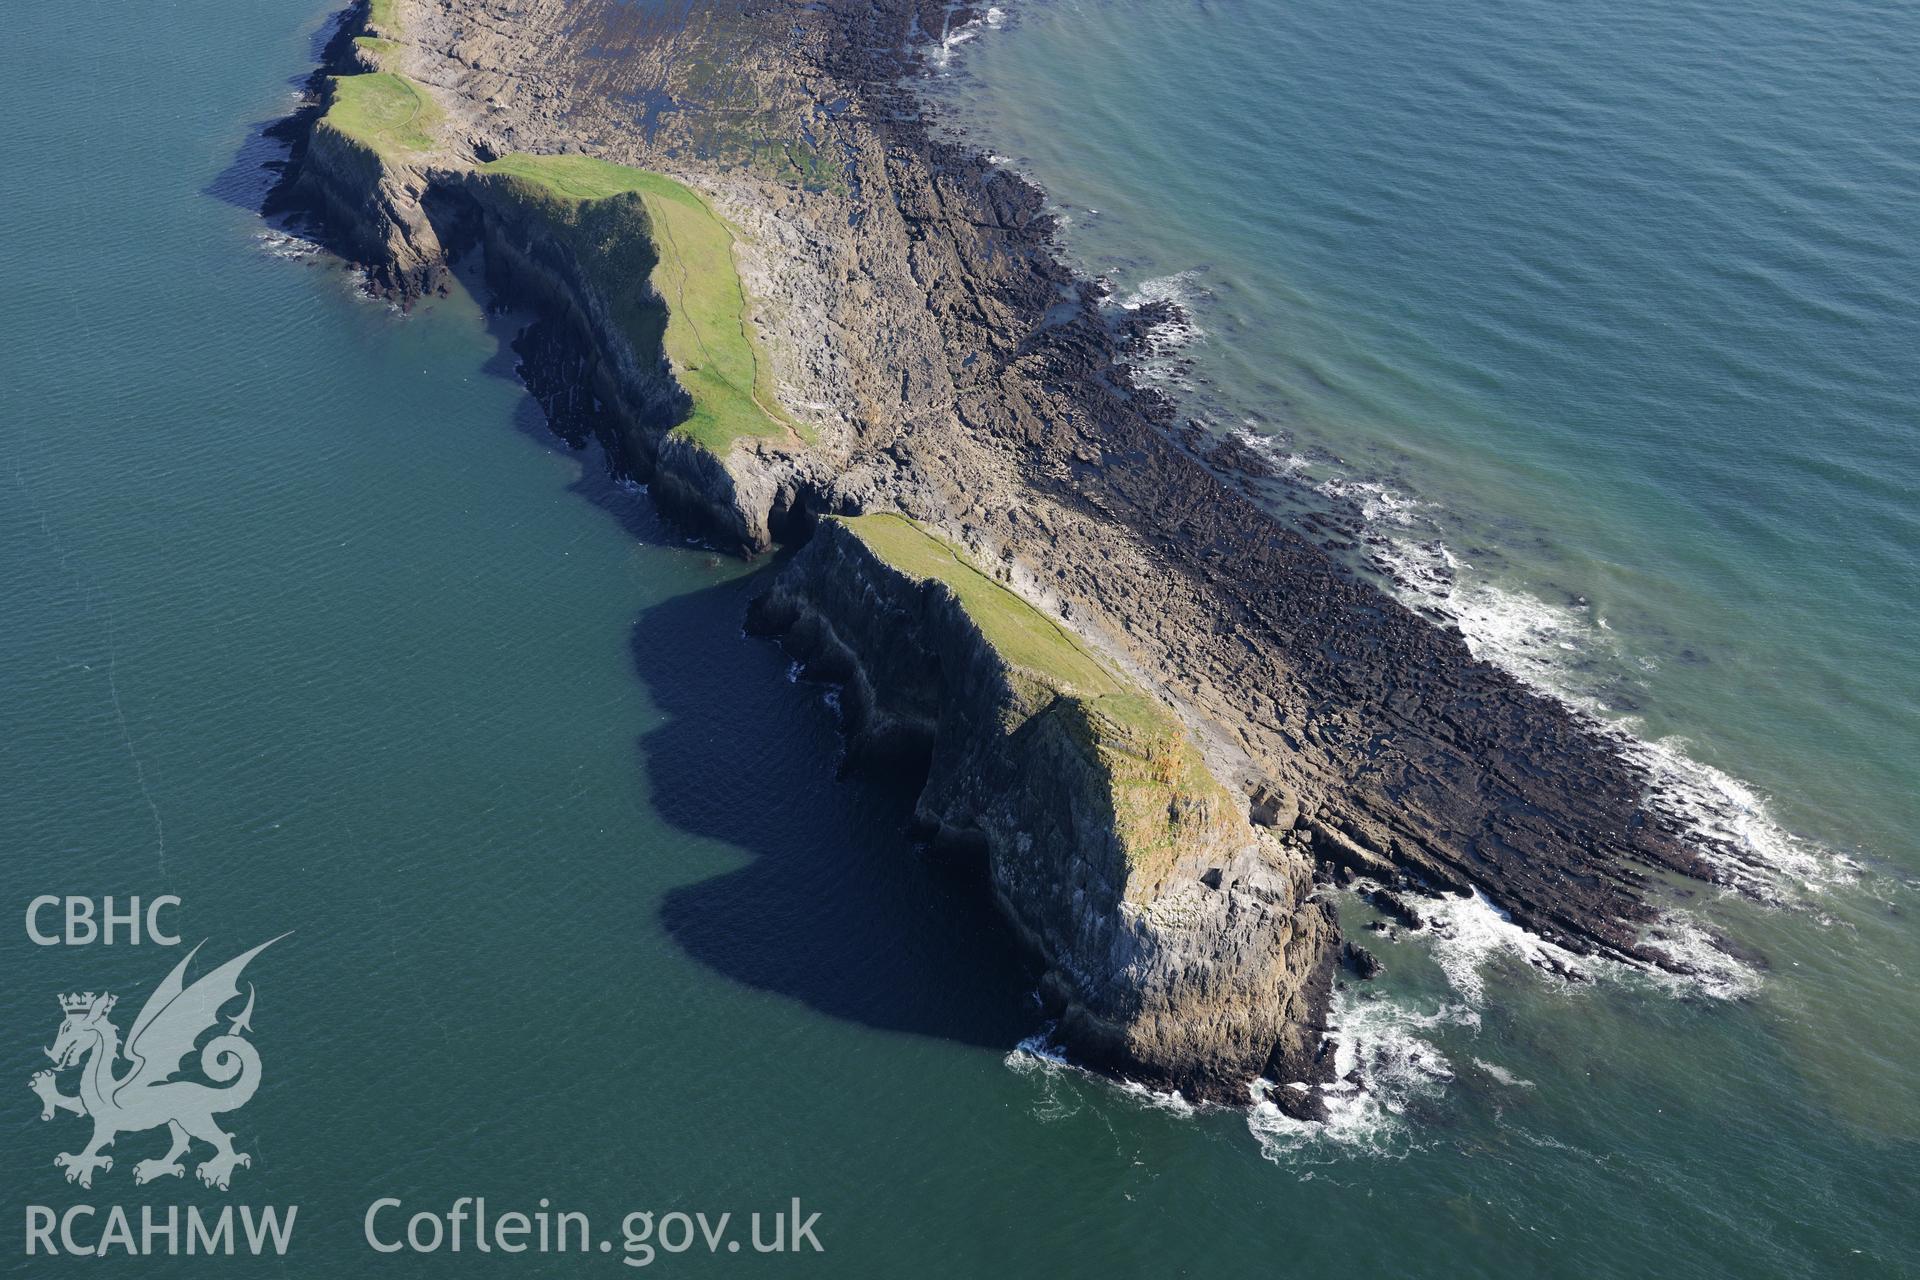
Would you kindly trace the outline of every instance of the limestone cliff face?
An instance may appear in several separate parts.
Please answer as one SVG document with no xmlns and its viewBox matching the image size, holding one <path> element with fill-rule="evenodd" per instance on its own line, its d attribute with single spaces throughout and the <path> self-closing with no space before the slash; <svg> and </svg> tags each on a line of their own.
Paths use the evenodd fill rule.
<svg viewBox="0 0 1920 1280">
<path fill-rule="evenodd" d="M 648 213 L 637 195 L 607 199 L 587 240 L 590 252 L 624 257 L 617 265 L 582 263 L 583 241 L 561 212 L 501 179 L 471 173 L 448 178 L 464 195 L 485 250 L 488 284 L 497 297 L 534 309 L 546 327 L 546 341 L 559 355 L 583 426 L 590 428 L 629 473 L 650 484 L 654 498 L 663 508 L 722 547 L 754 555 L 774 545 L 769 523 L 780 481 L 757 453 L 740 446 L 722 456 L 671 428 L 689 415 L 691 399 L 676 379 L 660 339 L 668 307 L 647 282 L 654 257 Z"/>
<path fill-rule="evenodd" d="M 1116 676 L 1098 684 L 1023 665 L 980 624 L 982 606 L 941 581 L 889 562 L 849 521 L 828 518 L 755 607 L 753 625 L 778 634 L 820 673 L 842 681 L 854 753 L 889 758 L 920 752 L 928 766 L 917 814 L 945 843 L 981 848 L 1001 907 L 1046 967 L 1041 994 L 1058 1018 L 1057 1035 L 1077 1061 L 1200 1099 L 1245 1103 L 1250 1083 L 1263 1074 L 1283 1082 L 1313 1078 L 1337 934 L 1328 907 L 1312 895 L 1312 865 L 1304 852 L 1247 821 L 1245 807 L 1208 775 L 1185 731 L 1154 701 Z"/>
<path fill-rule="evenodd" d="M 385 291 L 409 297 L 422 296 L 438 288 L 445 265 L 445 255 L 436 230 L 422 207 L 432 184 L 425 170 L 397 163 L 328 124 L 323 117 L 311 128 L 303 156 L 284 197 L 314 209 L 322 216 L 336 245 L 367 268 L 375 283 Z"/>
</svg>

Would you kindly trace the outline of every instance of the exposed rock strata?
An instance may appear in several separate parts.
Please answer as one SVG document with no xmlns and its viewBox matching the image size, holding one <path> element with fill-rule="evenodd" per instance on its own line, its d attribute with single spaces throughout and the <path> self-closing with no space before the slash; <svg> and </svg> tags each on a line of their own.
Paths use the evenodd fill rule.
<svg viewBox="0 0 1920 1280">
<path fill-rule="evenodd" d="M 665 304 L 649 286 L 651 227 L 639 197 L 614 197 L 611 226 L 595 228 L 597 235 L 619 237 L 646 255 L 613 280 L 585 267 L 563 225 L 513 184 L 474 170 L 472 154 L 397 155 L 381 151 L 333 126 L 327 112 L 331 92 L 322 76 L 318 100 L 299 134 L 296 160 L 273 198 L 277 207 L 302 207 L 319 216 L 331 246 L 366 267 L 372 285 L 405 303 L 440 288 L 453 258 L 475 243 L 483 248 L 487 281 L 497 300 L 530 309 L 540 318 L 521 344 L 529 381 L 558 430 L 577 443 L 591 434 L 625 474 L 650 483 L 658 503 L 720 545 L 752 555 L 774 545 L 769 521 L 781 504 L 780 480 L 744 446 L 728 462 L 670 429 L 687 416 L 689 403 L 657 341 L 638 351 L 613 316 L 621 302 L 665 314 Z M 333 69 L 348 75 L 366 70 L 365 51 L 345 38 L 332 42 Z M 355 13 L 344 33 L 359 30 L 365 15 Z"/>
<path fill-rule="evenodd" d="M 747 446 L 687 459 L 660 448 L 659 388 L 646 386 L 652 353 L 614 352 L 580 283 L 497 220 L 484 233 L 528 293 L 546 288 L 557 327 L 544 402 L 555 410 L 571 376 L 617 410 L 638 464 L 666 473 L 654 490 L 746 550 L 806 529 L 815 513 L 897 510 L 944 534 L 1176 711 L 1212 769 L 1279 835 L 1243 844 L 1222 868 L 1280 866 L 1272 895 L 1209 917 L 1207 944 L 1230 975 L 1205 990 L 1241 992 L 1243 1007 L 1214 1014 L 1192 992 L 1049 895 L 1101 874 L 1079 831 L 1059 845 L 1084 862 L 1021 862 L 1020 839 L 1082 790 L 1061 739 L 1034 729 L 1029 777 L 1006 778 L 972 746 L 984 708 L 1016 706 L 964 652 L 936 683 L 899 668 L 862 609 L 915 620 L 915 644 L 927 654 L 966 644 L 936 603 L 883 580 L 835 535 L 806 551 L 783 580 L 767 620 L 825 656 L 831 636 L 871 716 L 866 731 L 926 742 L 933 768 L 921 809 L 937 826 L 983 839 L 1010 912 L 1054 966 L 1051 994 L 1105 1065 L 1211 1090 L 1249 1068 L 1270 1028 L 1284 1062 L 1304 1054 L 1321 1016 L 1309 977 L 1333 954 L 1320 906 L 1301 895 L 1296 858 L 1249 850 L 1304 846 L 1323 867 L 1448 893 L 1476 885 L 1521 924 L 1570 949 L 1670 965 L 1643 937 L 1664 872 L 1706 877 L 1709 867 L 1646 797 L 1650 780 L 1580 717 L 1471 655 L 1458 633 L 1437 628 L 1336 564 L 1213 469 L 1231 456 L 1171 429 L 1168 405 L 1136 387 L 1124 364 L 1131 334 L 1104 317 L 1099 294 L 1060 265 L 1041 193 L 967 148 L 931 137 L 907 75 L 919 34 L 972 15 L 910 0 L 717 0 L 668 13 L 613 0 L 397 0 L 406 28 L 389 60 L 432 88 L 448 116 L 449 154 L 424 190 L 368 176 L 323 147 L 310 146 L 295 176 L 332 217 L 366 225 L 348 244 L 399 290 L 420 288 L 434 196 L 475 160 L 512 151 L 579 151 L 674 174 L 702 189 L 746 234 L 738 266 L 758 299 L 787 409 L 808 421 L 817 442 L 806 451 Z M 1119 911 L 1133 887 L 1109 876 L 1098 888 Z M 1189 1016 L 1210 1040 L 1204 1051 L 1179 1026 Z"/>
<path fill-rule="evenodd" d="M 849 523 L 829 518 L 754 608 L 754 627 L 778 634 L 819 673 L 843 681 L 852 750 L 878 756 L 923 755 L 928 765 L 917 816 L 944 844 L 982 847 L 1001 908 L 1046 966 L 1041 995 L 1058 1018 L 1056 1036 L 1080 1061 L 1195 1098 L 1245 1103 L 1249 1082 L 1263 1075 L 1287 1082 L 1311 1080 L 1337 934 L 1328 905 L 1313 899 L 1312 861 L 1303 848 L 1247 821 L 1244 805 L 1206 774 L 1183 730 L 1124 685 L 1102 696 L 1022 666 L 992 642 L 956 594 L 940 581 L 905 572 L 874 552 Z M 1312 1097 L 1290 1091 L 1279 1096 L 1296 1107 Z"/>
<path fill-rule="evenodd" d="M 283 199 L 307 204 L 322 213 L 335 247 L 365 265 L 378 287 L 400 296 L 419 296 L 438 289 L 447 257 L 423 205 L 433 182 L 423 168 L 396 163 L 318 119 L 306 136 L 303 159 Z"/>
</svg>

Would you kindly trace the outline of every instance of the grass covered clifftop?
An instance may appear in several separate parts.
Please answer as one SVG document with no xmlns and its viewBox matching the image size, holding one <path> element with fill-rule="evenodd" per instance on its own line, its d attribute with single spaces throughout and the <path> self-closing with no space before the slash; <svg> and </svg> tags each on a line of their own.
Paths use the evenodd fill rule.
<svg viewBox="0 0 1920 1280">
<path fill-rule="evenodd" d="M 1009 664 L 1025 669 L 1061 690 L 1091 697 L 1119 693 L 1121 686 L 1115 678 L 1071 633 L 975 566 L 963 551 L 898 513 L 879 513 L 855 517 L 829 517 L 852 531 L 880 559 L 913 579 L 938 580 L 950 588 L 988 641 Z"/>
<path fill-rule="evenodd" d="M 389 160 L 403 160 L 435 150 L 438 129 L 444 117 L 442 111 L 423 88 L 402 75 L 385 71 L 332 78 L 332 101 L 316 126 L 332 129 Z"/>
<path fill-rule="evenodd" d="M 355 56 L 343 61 L 336 57 L 331 69 L 339 72 L 353 66 L 360 74 L 336 74 L 327 78 L 328 101 L 315 127 L 330 130 L 369 149 L 385 160 L 401 160 L 436 149 L 444 112 L 426 88 L 396 71 L 403 50 L 399 0 L 364 0 L 347 14 L 344 35 L 350 35 Z"/>
<path fill-rule="evenodd" d="M 809 674 L 841 683 L 848 758 L 895 770 L 924 768 L 914 814 L 939 847 L 983 856 L 996 901 L 1020 939 L 1043 960 L 1040 1000 L 1056 1017 L 1055 1036 L 1079 1061 L 1195 1098 L 1245 1103 L 1251 1082 L 1279 1063 L 1283 1079 L 1309 1079 L 1336 934 L 1328 907 L 1314 899 L 1311 866 L 1300 848 L 1254 826 L 1242 799 L 1212 776 L 1185 725 L 1151 690 L 1105 662 L 1065 627 L 989 575 L 958 546 L 903 515 L 820 516 L 811 537 L 754 603 L 748 628 L 780 637 Z"/>
<path fill-rule="evenodd" d="M 691 404 L 691 413 L 670 432 L 721 458 L 741 439 L 810 441 L 810 434 L 780 408 L 734 260 L 735 233 L 698 193 L 663 175 L 583 155 L 510 154 L 471 170 L 483 190 L 531 215 L 570 253 L 639 360 L 662 350 Z M 444 112 L 426 88 L 394 70 L 375 70 L 329 79 L 330 97 L 314 128 L 370 154 L 383 171 L 419 167 L 428 159 L 451 171 L 466 165 L 443 148 Z M 400 47 L 389 39 L 365 34 L 354 39 L 365 66 L 391 62 Z M 384 31 L 397 30 L 389 5 L 374 4 L 368 24 Z"/>
<path fill-rule="evenodd" d="M 365 26 L 373 32 L 391 35 L 398 34 L 401 28 L 398 14 L 399 0 L 367 0 Z"/>
<path fill-rule="evenodd" d="M 360 56 L 358 61 L 370 70 L 383 71 L 397 65 L 404 47 L 399 38 L 404 30 L 399 15 L 400 0 L 366 0 L 357 19 L 350 18 L 349 30 L 358 30 L 352 41 Z"/>
<path fill-rule="evenodd" d="M 655 497 L 722 543 L 755 553 L 770 548 L 774 488 L 765 482 L 767 457 L 733 452 L 740 440 L 758 440 L 789 452 L 814 438 L 780 408 L 735 262 L 735 234 L 700 195 L 668 177 L 583 155 L 513 154 L 476 165 L 465 139 L 427 88 L 394 70 L 405 47 L 376 36 L 356 35 L 346 56 L 363 72 L 328 76 L 325 96 L 285 190 L 285 201 L 323 213 L 333 243 L 365 266 L 374 285 L 406 302 L 445 288 L 450 257 L 479 242 L 487 247 L 489 280 L 509 299 L 533 306 L 549 324 L 534 340 L 542 373 L 565 383 L 569 440 L 590 430 L 627 473 L 660 483 Z"/>
<path fill-rule="evenodd" d="M 378 69 L 375 53 L 355 43 L 350 56 L 335 60 L 301 148 L 297 148 L 285 179 L 268 198 L 270 208 L 296 208 L 319 217 L 319 233 L 332 248 L 364 267 L 373 286 L 392 296 L 409 299 L 435 292 L 445 280 L 446 256 L 421 201 L 449 158 L 443 140 L 446 112 L 424 87 L 395 72 Z M 363 70 L 348 74 L 349 65 Z"/>
<path fill-rule="evenodd" d="M 559 150 L 620 136 L 625 155 L 696 155 L 632 138 L 633 102 L 602 129 L 575 113 L 591 96 L 546 75 L 548 56 L 591 24 L 558 23 L 545 5 L 538 31 L 515 26 L 515 5 L 472 12 L 399 0 L 361 0 L 329 53 L 324 94 L 297 117 L 308 145 L 289 165 L 288 200 L 317 215 L 378 289 L 405 304 L 445 289 L 450 259 L 481 250 L 492 296 L 532 316 L 513 346 L 529 389 L 570 444 L 599 441 L 616 473 L 646 483 L 655 503 L 721 545 L 755 553 L 812 532 L 756 599 L 750 627 L 783 637 L 820 677 L 842 681 L 849 756 L 921 778 L 915 819 L 944 846 L 987 863 L 996 902 L 1048 966 L 1040 987 L 1063 1044 L 1089 1064 L 1198 1098 L 1237 1101 L 1274 1060 L 1303 1061 L 1326 1001 L 1326 968 L 1334 933 L 1300 844 L 1254 827 L 1238 792 L 1213 778 L 1182 716 L 1160 700 L 1179 672 L 1135 679 L 930 529 L 966 521 L 1034 565 L 1050 554 L 1072 572 L 1125 572 L 1128 563 L 1073 537 L 1084 512 L 1056 506 L 1062 536 L 1038 545 L 1006 530 L 1005 513 L 1022 508 L 1031 456 L 989 457 L 999 430 L 897 431 L 896 410 L 876 407 L 871 425 L 836 415 L 830 451 L 797 448 L 809 435 L 780 411 L 754 317 L 805 320 L 816 301 L 830 308 L 821 341 L 852 335 L 861 380 L 899 381 L 899 409 L 919 411 L 921 363 L 936 371 L 950 346 L 945 331 L 922 325 L 919 294 L 865 288 L 899 270 L 932 301 L 946 274 L 917 275 L 924 260 L 829 202 L 750 204 L 766 192 L 731 184 L 747 226 L 825 211 L 818 238 L 783 260 L 784 226 L 744 259 L 736 232 L 698 192 L 662 175 L 578 154 L 497 154 L 519 137 Z M 937 326 L 964 316 L 1019 318 L 1036 293 L 1059 296 L 1050 262 L 1019 235 L 955 243 L 963 272 L 986 281 L 1032 257 L 1042 271 L 1007 291 L 941 298 Z M 917 153 L 888 146 L 853 156 L 847 171 L 894 197 L 910 236 L 949 217 L 945 201 L 967 187 L 908 187 Z M 976 239 L 1043 224 L 1025 193 L 1011 185 L 962 224 Z M 754 313 L 736 260 L 765 271 L 778 312 Z M 1098 598 L 1062 593 L 1106 635 L 1125 623 Z M 1037 457 L 1076 423 L 1044 417 L 1025 434 Z M 926 514 L 933 526 L 885 515 L 839 519 L 822 513 L 898 506 Z M 791 370 L 810 393 L 828 376 L 809 358 Z M 860 196 L 875 225 L 895 226 L 886 204 Z M 490 97 L 496 69 L 520 81 Z M 1080 357 L 1047 368 L 1078 378 Z M 690 176 L 717 172 L 690 157 Z M 1089 329 L 1086 356 L 1105 350 Z"/>
<path fill-rule="evenodd" d="M 1151 696 L 1107 667 L 1067 629 L 976 566 L 962 550 L 898 513 L 878 513 L 855 517 L 826 517 L 854 535 L 875 557 L 910 580 L 942 582 L 1018 682 L 1038 686 L 1023 691 L 1037 714 L 1058 715 L 1084 755 L 1104 772 L 1109 782 L 1113 828 L 1131 869 L 1143 879 L 1134 889 L 1151 892 L 1189 846 L 1221 837 L 1221 824 L 1238 813 L 1225 789 L 1208 772 L 1183 726 Z"/>
<path fill-rule="evenodd" d="M 692 414 L 672 430 L 721 457 L 741 438 L 779 439 L 805 433 L 780 410 L 774 394 L 770 367 L 761 350 L 733 258 L 734 233 L 699 194 L 666 176 L 582 155 L 509 155 L 480 166 L 476 173 L 494 190 L 541 213 L 564 239 L 580 265 L 598 284 L 636 353 L 663 346 L 676 378 L 692 399 Z M 664 323 L 642 287 L 646 282 L 666 305 Z"/>
</svg>

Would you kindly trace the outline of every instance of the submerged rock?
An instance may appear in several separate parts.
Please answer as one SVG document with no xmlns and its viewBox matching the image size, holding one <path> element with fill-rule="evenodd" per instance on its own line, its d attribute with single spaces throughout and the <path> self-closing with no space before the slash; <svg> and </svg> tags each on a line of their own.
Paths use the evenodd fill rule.
<svg viewBox="0 0 1920 1280">
<path fill-rule="evenodd" d="M 1341 943 L 1341 961 L 1356 976 L 1364 980 L 1370 980 L 1384 972 L 1385 967 L 1373 953 L 1363 946 L 1348 941 Z"/>
</svg>

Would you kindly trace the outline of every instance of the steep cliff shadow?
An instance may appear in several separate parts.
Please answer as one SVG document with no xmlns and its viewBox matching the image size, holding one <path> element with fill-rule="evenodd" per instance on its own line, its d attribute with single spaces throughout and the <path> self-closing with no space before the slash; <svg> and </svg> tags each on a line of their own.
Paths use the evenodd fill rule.
<svg viewBox="0 0 1920 1280">
<path fill-rule="evenodd" d="M 636 741 L 655 810 L 673 827 L 741 850 L 750 860 L 737 870 L 668 892 L 659 910 L 664 927 L 688 954 L 730 979 L 802 1002 L 824 1014 L 883 1029 L 938 1037 L 1004 1051 L 1034 1030 L 1039 1018 L 1029 997 L 1037 979 L 991 899 L 983 865 L 923 851 L 906 834 L 917 784 L 841 773 L 842 740 L 825 687 L 791 682 L 788 658 L 773 642 L 742 636 L 748 601 L 778 568 L 777 562 L 661 602 L 638 617 L 630 639 L 635 669 L 665 721 Z M 635 486 L 617 481 L 598 443 L 565 440 L 530 396 L 521 402 L 514 425 L 545 447 L 584 455 L 569 492 L 597 507 L 636 541 L 707 558 L 717 574 L 733 561 L 702 548 Z M 499 346 L 483 368 L 492 376 L 519 381 L 514 343 L 531 314 L 494 310 L 487 323 Z M 455 272 L 484 301 L 479 254 L 467 254 Z"/>
<path fill-rule="evenodd" d="M 317 110 L 309 101 L 289 102 L 288 114 L 249 124 L 248 135 L 225 168 L 202 189 L 203 194 L 251 212 L 273 212 L 263 208 L 283 176 L 291 156 L 290 138 L 299 135 L 298 127 L 290 128 L 300 117 Z M 309 48 L 304 70 L 286 79 L 287 88 L 303 95 L 312 88 L 337 50 L 345 47 L 342 34 L 347 10 L 328 15 L 308 36 Z"/>
<path fill-rule="evenodd" d="M 771 569 L 759 574 L 682 596 L 647 610 L 633 629 L 635 667 L 668 719 L 638 743 L 657 811 L 679 828 L 745 849 L 753 861 L 735 871 L 669 892 L 660 911 L 664 926 L 689 954 L 737 981 L 802 1001 L 821 1012 L 871 1026 L 1006 1050 L 1034 1030 L 1038 1019 L 1029 995 L 1036 979 L 990 899 L 983 866 L 918 848 L 907 836 L 912 788 L 871 778 L 836 776 L 842 747 L 826 689 L 789 682 L 787 657 L 769 642 L 740 638 L 746 603 Z"/>
<path fill-rule="evenodd" d="M 679 549 L 698 547 L 698 542 L 662 514 L 643 488 L 620 479 L 603 446 L 589 437 L 569 437 L 561 432 L 530 393 L 519 398 L 512 417 L 515 430 L 544 449 L 577 457 L 580 474 L 566 486 L 567 492 L 592 504 L 638 543 Z M 521 358 L 514 345 L 535 317 L 530 311 L 499 306 L 484 281 L 484 253 L 471 249 L 450 264 L 450 272 L 485 311 L 486 330 L 495 343 L 495 351 L 481 364 L 481 372 L 526 390 L 527 384 L 520 371 Z M 718 564 L 720 552 L 703 552 Z M 437 305 L 437 299 L 423 305 Z"/>
<path fill-rule="evenodd" d="M 270 207 L 270 198 L 285 174 L 291 155 L 289 143 L 283 134 L 289 118 L 279 117 L 250 124 L 246 138 L 229 163 L 201 189 L 201 194 L 250 212 L 275 217 L 278 211 Z"/>
</svg>

